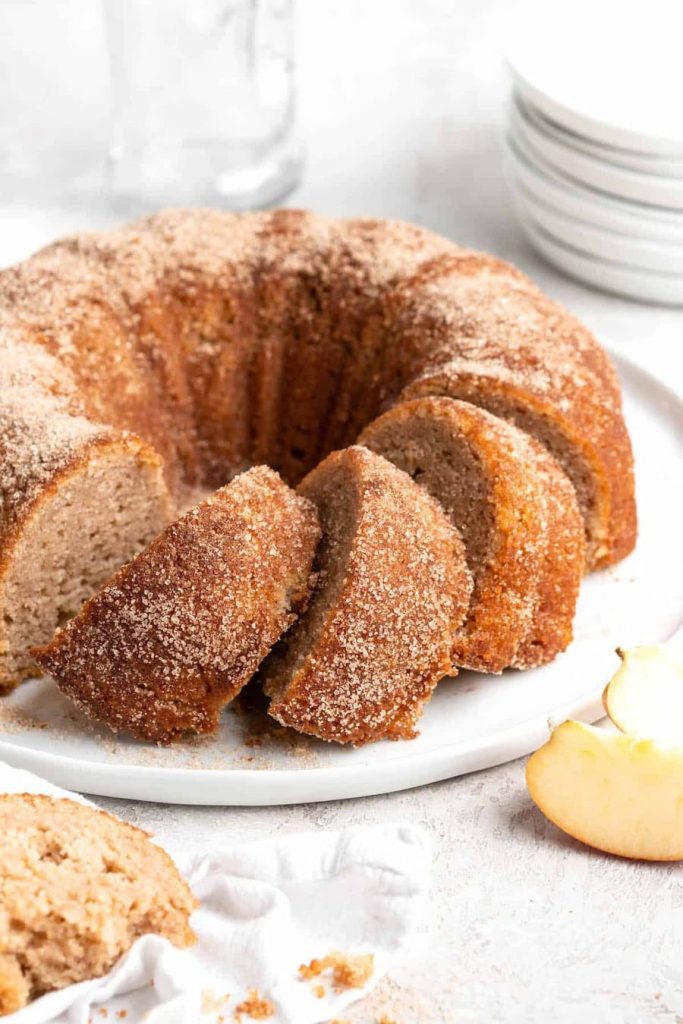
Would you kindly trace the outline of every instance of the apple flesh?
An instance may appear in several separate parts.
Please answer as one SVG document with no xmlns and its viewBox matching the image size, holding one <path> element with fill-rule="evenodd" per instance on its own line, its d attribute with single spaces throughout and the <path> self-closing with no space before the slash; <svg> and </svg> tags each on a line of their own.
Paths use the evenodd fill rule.
<svg viewBox="0 0 683 1024">
<path fill-rule="evenodd" d="M 630 650 L 618 650 L 622 663 L 603 693 L 603 703 L 612 722 L 623 732 L 656 739 L 668 745 L 683 745 L 683 657 L 675 647 L 668 644 L 635 647 Z"/>
<path fill-rule="evenodd" d="M 667 748 L 651 740 L 603 730 L 577 721 L 567 721 L 553 730 L 549 741 L 528 759 L 526 775 L 528 788 L 532 798 L 545 816 L 566 833 L 596 849 L 628 858 L 658 861 L 683 860 L 683 749 Z"/>
</svg>

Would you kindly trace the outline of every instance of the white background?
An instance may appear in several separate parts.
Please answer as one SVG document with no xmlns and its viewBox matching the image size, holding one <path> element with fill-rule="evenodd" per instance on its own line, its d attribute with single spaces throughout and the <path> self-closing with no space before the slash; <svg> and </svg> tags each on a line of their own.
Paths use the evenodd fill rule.
<svg viewBox="0 0 683 1024">
<path fill-rule="evenodd" d="M 672 1024 L 683 1020 L 683 870 L 679 866 L 634 864 L 594 853 L 561 835 L 533 807 L 524 786 L 522 762 L 394 796 L 290 808 L 254 809 L 175 808 L 101 800 L 103 805 L 185 851 L 201 848 L 208 838 L 246 839 L 281 832 L 405 818 L 424 823 L 433 836 L 436 853 L 432 899 L 415 949 L 369 1005 L 348 1016 L 354 1023 L 373 1024 L 382 1009 L 399 1024 L 519 1022 L 598 1022 L 602 1024 Z M 499 52 L 515 7 L 495 0 L 299 0 L 300 130 L 309 152 L 304 182 L 289 202 L 329 213 L 400 217 L 416 221 L 474 247 L 490 250 L 519 264 L 604 339 L 683 387 L 683 311 L 635 304 L 595 292 L 562 277 L 533 254 L 515 224 L 502 173 L 500 143 L 508 87 Z M 0 261 L 8 262 L 56 234 L 79 226 L 78 216 L 12 213 L 0 220 Z"/>
</svg>

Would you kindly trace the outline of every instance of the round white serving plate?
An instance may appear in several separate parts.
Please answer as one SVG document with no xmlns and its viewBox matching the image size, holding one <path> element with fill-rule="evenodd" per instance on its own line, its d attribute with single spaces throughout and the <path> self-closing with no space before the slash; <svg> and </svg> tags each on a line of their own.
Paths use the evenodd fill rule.
<svg viewBox="0 0 683 1024">
<path fill-rule="evenodd" d="M 548 134 L 524 114 L 518 105 L 510 109 L 509 130 L 523 151 L 539 155 L 554 168 L 571 179 L 607 194 L 657 207 L 683 210 L 683 179 L 651 173 L 647 174 L 614 164 L 601 161 L 572 147 Z"/>
<path fill-rule="evenodd" d="M 683 244 L 677 246 L 634 238 L 597 228 L 554 209 L 545 203 L 539 201 L 522 186 L 512 184 L 520 218 L 524 221 L 530 220 L 548 233 L 566 244 L 598 258 L 621 263 L 634 268 L 683 276 Z"/>
<path fill-rule="evenodd" d="M 219 737 L 164 749 L 119 739 L 86 723 L 47 679 L 27 682 L 0 704 L 0 758 L 13 765 L 34 771 L 58 785 L 90 794 L 173 803 L 228 805 L 274 805 L 381 794 L 429 783 L 499 764 L 530 752 L 547 739 L 549 718 L 579 717 L 591 722 L 602 716 L 600 693 L 618 662 L 613 648 L 646 640 L 664 640 L 674 633 L 683 619 L 683 534 L 680 529 L 680 510 L 683 505 L 683 401 L 657 379 L 619 357 L 627 417 L 636 452 L 640 530 L 636 551 L 620 565 L 585 579 L 575 625 L 576 639 L 568 650 L 549 666 L 529 672 L 508 672 L 499 677 L 468 673 L 441 683 L 420 724 L 421 735 L 413 742 L 384 742 L 353 750 L 311 741 L 294 750 L 271 741 L 257 748 L 244 745 L 241 718 L 226 711 Z"/>
<path fill-rule="evenodd" d="M 665 274 L 658 271 L 651 271 L 600 258 L 580 249 L 565 244 L 563 240 L 549 233 L 529 218 L 520 218 L 521 227 L 533 247 L 551 263 L 570 276 L 599 289 L 617 294 L 633 300 L 669 305 L 683 305 L 683 275 Z"/>
<path fill-rule="evenodd" d="M 513 140 L 506 140 L 505 151 L 505 165 L 514 180 L 518 180 L 525 190 L 539 200 L 572 218 L 581 220 L 591 225 L 638 239 L 659 241 L 675 245 L 683 245 L 683 211 L 664 210 L 610 197 L 565 178 L 546 163 L 539 160 L 530 160 L 528 154 L 523 155 Z"/>
</svg>

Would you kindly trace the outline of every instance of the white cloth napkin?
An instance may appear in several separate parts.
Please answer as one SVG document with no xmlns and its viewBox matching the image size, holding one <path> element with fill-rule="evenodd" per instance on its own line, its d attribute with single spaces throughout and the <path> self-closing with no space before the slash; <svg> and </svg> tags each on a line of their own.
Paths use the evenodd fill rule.
<svg viewBox="0 0 683 1024">
<path fill-rule="evenodd" d="M 220 848 L 177 864 L 201 904 L 191 920 L 199 942 L 189 950 L 178 950 L 163 938 L 150 935 L 140 938 L 107 976 L 47 994 L 5 1020 L 10 1024 L 82 1024 L 105 1019 L 112 1024 L 191 1024 L 232 1024 L 236 1008 L 253 988 L 276 1008 L 266 1024 L 315 1024 L 339 1017 L 347 1006 L 368 992 L 385 972 L 391 960 L 404 946 L 425 896 L 431 857 L 427 833 L 411 824 L 354 828 L 339 832 L 315 832 Z M 298 966 L 333 952 L 374 955 L 374 971 L 364 988 L 335 991 L 328 973 L 307 982 L 298 975 Z M 40 792 L 90 803 L 79 796 L 59 789 L 29 773 L 0 764 L 0 792 Z M 321 983 L 326 991 L 320 999 L 314 989 Z"/>
</svg>

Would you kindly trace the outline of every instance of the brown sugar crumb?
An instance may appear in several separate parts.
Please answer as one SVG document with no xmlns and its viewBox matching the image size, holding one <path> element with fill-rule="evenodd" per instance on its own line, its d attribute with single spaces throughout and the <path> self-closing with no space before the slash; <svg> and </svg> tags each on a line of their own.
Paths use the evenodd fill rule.
<svg viewBox="0 0 683 1024">
<path fill-rule="evenodd" d="M 324 998 L 326 991 L 324 985 L 318 984 L 312 989 L 313 993 L 316 997 L 320 999 Z"/>
<path fill-rule="evenodd" d="M 391 1018 L 383 1014 L 377 1018 L 376 1024 L 397 1024 L 397 1021 L 393 1018 Z"/>
<path fill-rule="evenodd" d="M 252 989 L 249 992 L 247 999 L 242 1002 L 236 1007 L 233 1015 L 235 1020 L 241 1021 L 243 1014 L 254 1020 L 262 1020 L 274 1016 L 275 1011 L 275 1007 L 269 1000 L 262 998 L 258 992 Z"/>
<path fill-rule="evenodd" d="M 120 1009 L 122 1010 L 117 1011 L 116 1015 L 117 1019 L 123 1020 L 124 1019 L 128 1016 L 128 1011 L 124 1009 Z"/>
<path fill-rule="evenodd" d="M 374 968 L 374 954 L 351 955 L 333 951 L 323 959 L 315 958 L 308 964 L 302 964 L 299 968 L 299 974 L 303 981 L 320 976 L 325 970 L 331 970 L 333 987 L 337 990 L 352 988 L 362 988 L 372 975 Z"/>
</svg>

